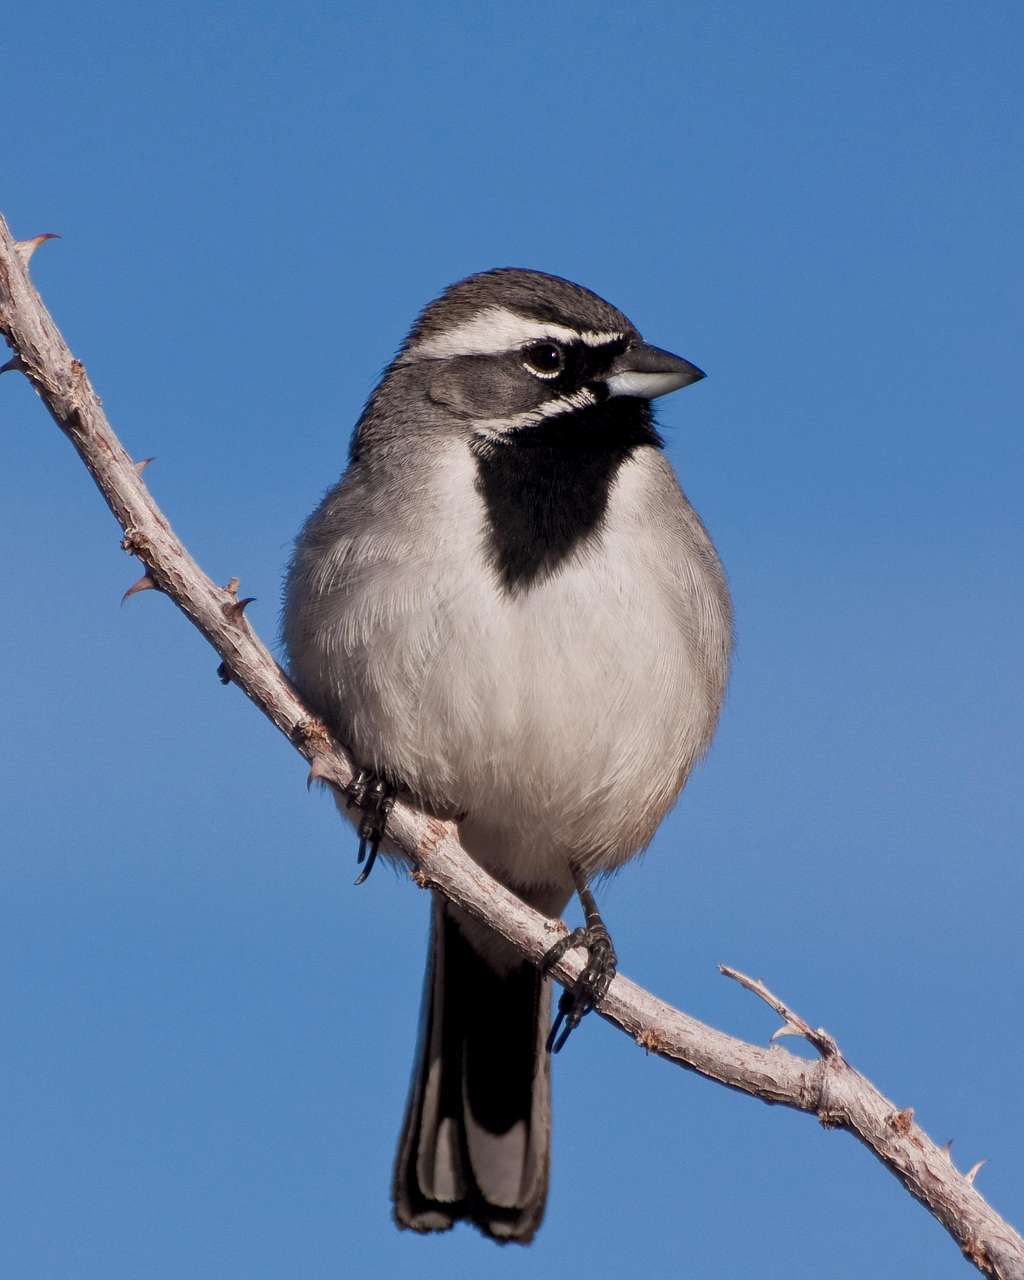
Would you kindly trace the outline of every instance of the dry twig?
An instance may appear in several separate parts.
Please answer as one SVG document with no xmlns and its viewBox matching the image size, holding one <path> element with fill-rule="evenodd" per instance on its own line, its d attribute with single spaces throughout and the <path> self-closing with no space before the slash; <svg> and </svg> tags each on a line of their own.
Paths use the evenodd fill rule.
<svg viewBox="0 0 1024 1280">
<path fill-rule="evenodd" d="M 29 279 L 28 261 L 47 235 L 16 243 L 0 217 L 0 329 L 14 353 L 2 370 L 25 373 L 89 470 L 124 532 L 122 547 L 143 562 L 144 574 L 124 595 L 155 588 L 168 596 L 220 654 L 222 679 L 235 682 L 310 763 L 309 777 L 343 789 L 353 778 L 352 763 L 321 722 L 307 710 L 245 618 L 246 599 L 238 599 L 235 578 L 224 588 L 215 585 L 202 571 L 173 532 L 140 477 L 148 459 L 133 461 L 115 436 L 81 363 L 74 359 Z M 986 1274 L 1005 1280 L 1024 1280 L 1024 1241 L 975 1190 L 973 1182 L 982 1161 L 964 1175 L 954 1167 L 948 1147 L 940 1149 L 914 1121 L 912 1108 L 899 1109 L 847 1063 L 829 1033 L 814 1028 L 757 981 L 724 966 L 721 970 L 765 1001 L 784 1021 L 772 1040 L 783 1034 L 803 1036 L 818 1049 L 819 1060 L 805 1060 L 779 1048 L 750 1045 L 696 1021 L 619 975 L 613 982 L 600 1012 L 650 1052 L 766 1102 L 813 1113 L 828 1127 L 843 1128 L 859 1138 L 953 1236 L 968 1259 Z M 459 844 L 455 827 L 397 803 L 389 825 L 390 844 L 412 860 L 414 881 L 437 891 L 485 922 L 537 963 L 565 927 L 534 912 L 475 865 Z M 561 982 L 573 980 L 581 968 L 580 954 L 570 951 L 554 970 Z"/>
</svg>

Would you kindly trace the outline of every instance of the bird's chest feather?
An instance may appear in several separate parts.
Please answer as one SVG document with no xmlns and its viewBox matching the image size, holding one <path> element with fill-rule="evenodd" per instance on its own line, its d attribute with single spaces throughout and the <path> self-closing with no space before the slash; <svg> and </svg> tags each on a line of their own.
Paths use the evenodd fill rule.
<svg viewBox="0 0 1024 1280">
<path fill-rule="evenodd" d="M 436 804 L 534 822 L 550 810 L 571 826 L 573 806 L 583 815 L 630 799 L 660 817 L 713 728 L 718 703 L 708 683 L 700 629 L 711 589 L 691 566 L 673 564 L 687 549 L 667 533 L 673 522 L 651 519 L 651 468 L 664 466 L 658 454 L 647 448 L 613 468 L 597 506 L 576 488 L 579 521 L 569 522 L 564 511 L 522 512 L 514 532 L 499 522 L 512 497 L 488 488 L 477 461 L 464 449 L 435 468 L 430 517 L 417 536 L 397 535 L 374 557 L 363 544 L 340 558 L 361 568 L 338 576 L 330 660 L 347 722 L 342 727 L 362 763 L 387 771 Z M 546 481 L 552 501 L 558 486 Z"/>
<path fill-rule="evenodd" d="M 639 448 L 661 446 L 646 406 L 624 413 L 622 402 L 612 400 L 579 410 L 567 420 L 558 417 L 501 442 L 479 438 L 471 448 L 476 461 L 475 487 L 483 503 L 486 556 L 502 588 L 511 595 L 523 594 L 562 569 L 580 549 L 599 539 L 621 468 Z"/>
</svg>

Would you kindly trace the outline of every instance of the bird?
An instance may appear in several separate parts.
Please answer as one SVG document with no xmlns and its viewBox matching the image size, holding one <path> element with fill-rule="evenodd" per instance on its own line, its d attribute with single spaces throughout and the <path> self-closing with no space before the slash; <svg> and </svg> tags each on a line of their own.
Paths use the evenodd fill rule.
<svg viewBox="0 0 1024 1280">
<path fill-rule="evenodd" d="M 352 436 L 347 467 L 299 532 L 285 582 L 282 635 L 290 679 L 352 756 L 360 773 L 339 807 L 360 806 L 362 880 L 372 864 L 399 791 L 431 814 L 456 820 L 461 843 L 476 863 L 535 909 L 557 918 L 578 892 L 586 924 L 561 938 L 539 969 L 483 925 L 435 894 L 416 1061 L 394 1167 L 392 1212 L 399 1227 L 440 1232 L 465 1219 L 497 1243 L 530 1243 L 544 1215 L 549 1177 L 551 1129 L 551 1054 L 606 993 L 618 960 L 594 896 L 593 881 L 643 851 L 713 738 L 728 679 L 733 626 L 730 594 L 714 544 L 666 458 L 650 401 L 704 378 L 691 362 L 647 343 L 625 314 L 585 287 L 540 271 L 507 267 L 478 273 L 449 286 L 424 308 L 366 403 Z M 550 964 L 571 945 L 585 948 L 587 963 L 551 1025 Z"/>
</svg>

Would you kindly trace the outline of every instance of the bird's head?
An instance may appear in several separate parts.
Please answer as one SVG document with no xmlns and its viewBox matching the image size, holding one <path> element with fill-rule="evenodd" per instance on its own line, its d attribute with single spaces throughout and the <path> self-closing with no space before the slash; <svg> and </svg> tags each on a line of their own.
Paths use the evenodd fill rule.
<svg viewBox="0 0 1024 1280">
<path fill-rule="evenodd" d="M 420 384 L 431 403 L 446 410 L 483 445 L 523 442 L 547 424 L 569 425 L 568 419 L 584 427 L 593 416 L 586 411 L 614 400 L 631 401 L 631 406 L 615 406 L 614 419 L 624 421 L 639 414 L 647 421 L 646 402 L 703 378 L 703 373 L 687 360 L 646 343 L 626 316 L 592 292 L 567 280 L 532 270 L 505 268 L 474 275 L 453 285 L 423 309 L 387 375 Z"/>
</svg>

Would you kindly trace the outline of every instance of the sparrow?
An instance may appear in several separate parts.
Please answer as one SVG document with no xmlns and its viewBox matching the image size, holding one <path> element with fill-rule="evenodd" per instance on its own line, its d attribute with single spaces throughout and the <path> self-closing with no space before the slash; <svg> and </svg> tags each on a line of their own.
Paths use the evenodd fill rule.
<svg viewBox="0 0 1024 1280">
<path fill-rule="evenodd" d="M 454 283 L 424 309 L 371 395 L 354 431 L 347 468 L 299 533 L 285 585 L 283 637 L 291 680 L 361 767 L 354 787 L 338 804 L 359 804 L 363 879 L 372 865 L 397 791 L 433 814 L 457 820 L 460 842 L 478 864 L 535 909 L 557 918 L 578 891 L 586 924 L 562 938 L 539 970 L 483 925 L 435 894 L 418 1051 L 395 1164 L 393 1195 L 396 1223 L 420 1232 L 444 1230 L 466 1219 L 495 1241 L 529 1243 L 542 1219 L 547 1195 L 551 1126 L 550 1053 L 602 998 L 616 969 L 615 951 L 591 890 L 594 876 L 618 868 L 645 848 L 713 737 L 727 683 L 732 629 L 728 588 L 714 545 L 665 457 L 650 402 L 705 376 L 692 363 L 646 342 L 623 313 L 583 286 L 538 271 L 503 267 Z M 588 964 L 551 1023 L 550 964 L 570 946 L 585 947 Z"/>
</svg>

